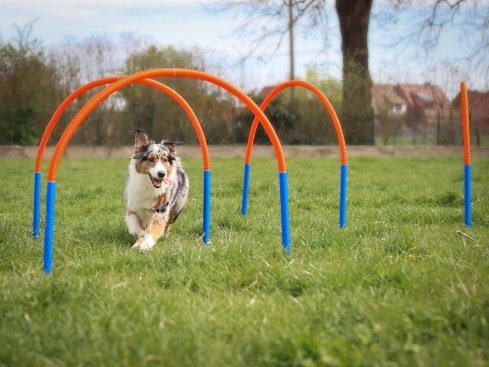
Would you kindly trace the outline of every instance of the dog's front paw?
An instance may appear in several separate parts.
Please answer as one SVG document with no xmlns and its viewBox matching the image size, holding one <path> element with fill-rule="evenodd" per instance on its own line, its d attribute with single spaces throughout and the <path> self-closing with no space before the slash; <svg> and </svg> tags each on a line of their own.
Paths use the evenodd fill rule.
<svg viewBox="0 0 489 367">
<path fill-rule="evenodd" d="M 131 249 L 135 249 L 139 248 L 141 252 L 142 251 L 146 251 L 150 250 L 154 247 L 155 243 L 155 242 L 152 235 L 148 234 L 144 236 L 139 238 L 138 239 L 135 244 L 131 247 Z"/>
</svg>

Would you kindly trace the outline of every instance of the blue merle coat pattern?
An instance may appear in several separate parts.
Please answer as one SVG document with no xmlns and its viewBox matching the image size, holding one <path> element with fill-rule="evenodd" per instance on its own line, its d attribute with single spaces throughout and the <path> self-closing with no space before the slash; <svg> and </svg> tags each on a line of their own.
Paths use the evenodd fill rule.
<svg viewBox="0 0 489 367">
<path fill-rule="evenodd" d="M 171 226 L 176 220 L 184 208 L 187 199 L 189 187 L 188 177 L 183 169 L 181 161 L 176 152 L 176 146 L 181 145 L 180 141 L 170 141 L 164 140 L 159 143 L 150 140 L 144 131 L 138 129 L 135 136 L 134 153 L 129 165 L 129 171 L 125 188 L 124 197 L 126 205 L 126 222 L 129 232 L 138 237 L 133 247 L 144 251 L 153 248 L 157 240 L 162 236 L 169 233 Z"/>
</svg>

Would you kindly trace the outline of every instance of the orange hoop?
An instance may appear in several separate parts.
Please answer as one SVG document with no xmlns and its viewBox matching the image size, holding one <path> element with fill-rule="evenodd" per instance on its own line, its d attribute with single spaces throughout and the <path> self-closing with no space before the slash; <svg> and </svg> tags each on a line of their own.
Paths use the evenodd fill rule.
<svg viewBox="0 0 489 367">
<path fill-rule="evenodd" d="M 347 178 L 347 164 L 346 147 L 341 125 L 334 109 L 330 102 L 318 88 L 307 82 L 297 80 L 293 80 L 283 83 L 276 87 L 270 92 L 262 103 L 260 108 L 263 112 L 271 100 L 275 95 L 284 89 L 291 86 L 301 86 L 307 88 L 318 96 L 327 109 L 334 124 L 338 139 L 340 151 L 340 158 L 341 162 L 340 169 L 340 205 L 339 224 L 342 229 L 346 223 L 346 200 Z M 250 163 L 253 144 L 256 132 L 261 116 L 256 115 L 251 128 L 248 140 L 245 160 L 242 203 L 242 214 L 246 216 L 248 204 L 248 195 L 250 172 Z"/>
<path fill-rule="evenodd" d="M 82 94 L 92 89 L 106 84 L 110 84 L 122 78 L 122 76 L 113 76 L 99 79 L 86 84 L 72 92 L 62 103 L 57 109 L 50 120 L 45 130 L 39 145 L 36 158 L 35 169 L 36 172 L 40 172 L 42 167 L 42 160 L 48 142 L 52 132 L 62 114 L 71 103 Z M 174 98 L 185 111 L 190 119 L 197 133 L 197 134 L 202 152 L 204 169 L 209 171 L 210 167 L 210 161 L 207 144 L 203 134 L 201 126 L 194 112 L 188 104 L 177 92 L 165 85 L 156 81 L 150 79 L 138 81 L 138 83 L 147 85 L 160 90 Z"/>
<path fill-rule="evenodd" d="M 117 79 L 117 77 L 107 77 L 88 83 L 77 89 L 68 96 L 61 104 L 56 110 L 49 122 L 44 132 L 39 145 L 36 158 L 35 167 L 35 172 L 40 172 L 42 168 L 42 161 L 45 149 L 47 145 L 53 130 L 62 114 L 71 103 L 79 96 L 87 91 L 99 86 L 111 83 Z"/>
<path fill-rule="evenodd" d="M 278 167 L 280 172 L 286 172 L 285 160 L 279 139 L 272 126 L 263 112 L 247 95 L 231 84 L 222 79 L 210 74 L 197 70 L 178 68 L 155 68 L 135 73 L 120 79 L 116 81 L 95 95 L 74 117 L 62 135 L 54 151 L 49 170 L 47 180 L 55 183 L 58 167 L 65 149 L 76 130 L 92 110 L 115 91 L 123 87 L 146 78 L 163 77 L 161 76 L 174 77 L 179 76 L 203 80 L 210 82 L 219 86 L 236 96 L 254 112 L 260 119 L 272 142 L 276 155 Z M 199 142 L 201 138 L 205 141 L 204 136 L 199 137 Z"/>
<path fill-rule="evenodd" d="M 264 111 L 274 96 L 287 87 L 296 86 L 300 86 L 310 90 L 318 97 L 327 109 L 334 124 L 339 144 L 341 165 L 346 165 L 347 163 L 346 146 L 342 128 L 334 108 L 324 94 L 315 86 L 307 82 L 299 80 L 291 80 L 283 83 L 274 88 L 267 96 L 260 106 L 260 110 Z M 260 121 L 259 116 L 255 116 L 254 120 L 251 128 L 247 145 L 245 160 L 245 165 L 250 163 L 253 144 L 257 128 Z"/>
<path fill-rule="evenodd" d="M 46 212 L 44 244 L 44 262 L 43 269 L 45 273 L 51 273 L 52 269 L 55 201 L 56 191 L 56 176 L 60 161 L 69 142 L 77 129 L 92 110 L 114 92 L 130 84 L 149 78 L 166 76 L 171 77 L 177 76 L 198 79 L 210 82 L 230 92 L 248 106 L 253 113 L 259 117 L 272 142 L 274 148 L 279 170 L 282 235 L 282 244 L 285 252 L 290 254 L 290 234 L 288 208 L 287 183 L 287 176 L 284 156 L 280 142 L 272 126 L 263 112 L 250 98 L 236 87 L 220 78 L 204 72 L 190 69 L 174 68 L 158 68 L 138 72 L 121 78 L 111 84 L 91 98 L 75 116 L 65 130 L 57 144 L 52 157 L 47 177 Z M 204 170 L 204 200 L 203 241 L 208 244 L 210 227 L 210 170 Z M 201 129 L 195 129 L 199 135 L 199 141 L 205 142 L 205 138 Z"/>
</svg>

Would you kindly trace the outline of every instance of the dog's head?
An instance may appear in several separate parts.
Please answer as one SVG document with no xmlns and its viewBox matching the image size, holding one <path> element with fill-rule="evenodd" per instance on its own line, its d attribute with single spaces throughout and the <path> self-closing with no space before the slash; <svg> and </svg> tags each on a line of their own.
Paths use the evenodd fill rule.
<svg viewBox="0 0 489 367">
<path fill-rule="evenodd" d="M 135 136 L 134 152 L 133 159 L 136 160 L 135 164 L 136 170 L 138 173 L 147 175 L 152 184 L 156 188 L 160 188 L 164 182 L 168 186 L 172 185 L 171 175 L 175 166 L 176 156 L 176 146 L 182 144 L 180 141 L 171 142 L 171 141 L 164 140 L 160 143 L 156 143 L 148 138 L 148 137 L 143 130 L 138 129 Z"/>
</svg>

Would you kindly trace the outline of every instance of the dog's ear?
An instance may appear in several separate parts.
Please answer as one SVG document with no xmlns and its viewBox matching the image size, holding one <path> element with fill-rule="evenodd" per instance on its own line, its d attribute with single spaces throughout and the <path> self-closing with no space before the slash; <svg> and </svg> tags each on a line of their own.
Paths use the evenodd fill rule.
<svg viewBox="0 0 489 367">
<path fill-rule="evenodd" d="M 135 158 L 145 152 L 147 148 L 151 143 L 150 139 L 148 137 L 144 131 L 140 129 L 137 129 L 137 131 L 135 135 L 134 154 L 134 158 Z"/>
<path fill-rule="evenodd" d="M 170 153 L 167 157 L 168 160 L 171 166 L 172 164 L 173 166 L 173 162 L 176 160 L 176 156 Z"/>
<path fill-rule="evenodd" d="M 172 141 L 164 140 L 160 143 L 163 145 L 167 146 L 169 149 L 171 154 L 176 155 L 177 155 L 176 148 L 176 146 L 184 144 L 180 141 Z"/>
</svg>

